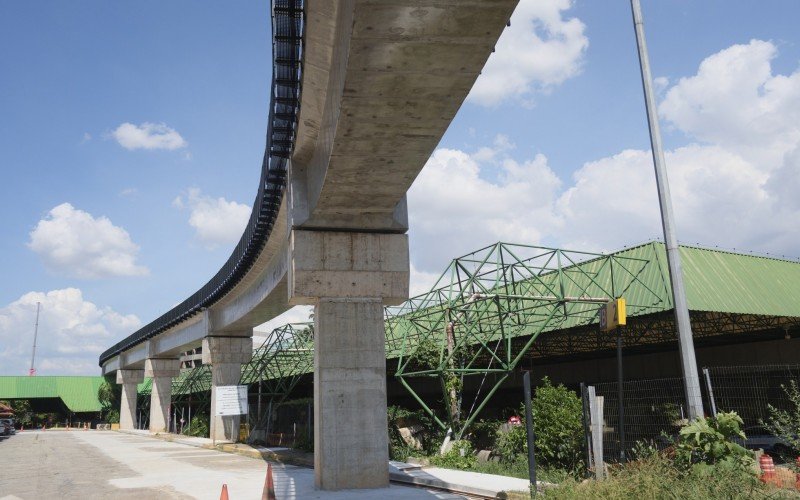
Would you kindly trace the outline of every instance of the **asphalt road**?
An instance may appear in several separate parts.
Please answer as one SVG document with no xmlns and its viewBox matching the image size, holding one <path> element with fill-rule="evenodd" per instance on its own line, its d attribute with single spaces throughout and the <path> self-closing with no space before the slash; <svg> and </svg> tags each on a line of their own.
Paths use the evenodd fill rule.
<svg viewBox="0 0 800 500">
<path fill-rule="evenodd" d="M 73 430 L 69 431 L 28 431 L 0 440 L 0 500 L 21 499 L 25 500 L 67 498 L 86 499 L 218 499 L 223 484 L 227 484 L 230 500 L 261 499 L 267 465 L 264 461 L 145 437 L 111 432 Z M 452 499 L 461 497 L 414 488 L 393 485 L 387 489 L 320 492 L 313 489 L 313 470 L 289 465 L 273 464 L 276 491 L 278 499 L 305 498 L 360 499 Z"/>
</svg>

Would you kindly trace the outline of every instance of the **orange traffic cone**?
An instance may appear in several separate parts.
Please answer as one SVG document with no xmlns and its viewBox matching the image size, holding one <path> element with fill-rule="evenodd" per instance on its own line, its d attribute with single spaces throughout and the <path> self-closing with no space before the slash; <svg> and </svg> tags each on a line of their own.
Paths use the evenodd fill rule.
<svg viewBox="0 0 800 500">
<path fill-rule="evenodd" d="M 274 484 L 271 464 L 268 464 L 267 474 L 265 479 L 265 483 L 262 495 L 262 500 L 276 500 Z"/>
<path fill-rule="evenodd" d="M 796 475 L 796 479 L 795 488 L 799 490 L 800 490 L 800 457 L 797 457 L 796 462 L 797 471 Z"/>
<path fill-rule="evenodd" d="M 220 500 L 229 500 L 228 492 L 226 484 L 223 484 L 220 497 Z"/>
<path fill-rule="evenodd" d="M 766 454 L 762 454 L 759 460 L 759 464 L 762 472 L 760 479 L 763 483 L 770 484 L 774 484 L 778 485 L 778 479 L 776 475 L 774 463 L 772 457 Z"/>
</svg>

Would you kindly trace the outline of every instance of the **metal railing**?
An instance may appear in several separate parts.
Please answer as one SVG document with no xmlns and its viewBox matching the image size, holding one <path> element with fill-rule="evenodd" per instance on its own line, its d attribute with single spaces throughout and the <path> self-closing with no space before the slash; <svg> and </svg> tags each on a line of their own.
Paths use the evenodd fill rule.
<svg viewBox="0 0 800 500">
<path fill-rule="evenodd" d="M 267 138 L 267 144 L 262 165 L 259 187 L 248 224 L 240 240 L 224 265 L 203 287 L 178 305 L 102 353 L 98 361 L 101 366 L 112 357 L 188 319 L 216 302 L 231 290 L 249 271 L 267 242 L 278 213 L 287 181 L 288 162 L 295 143 L 297 121 L 299 113 L 302 69 L 304 20 L 303 0 L 272 0 L 273 69 Z"/>
</svg>

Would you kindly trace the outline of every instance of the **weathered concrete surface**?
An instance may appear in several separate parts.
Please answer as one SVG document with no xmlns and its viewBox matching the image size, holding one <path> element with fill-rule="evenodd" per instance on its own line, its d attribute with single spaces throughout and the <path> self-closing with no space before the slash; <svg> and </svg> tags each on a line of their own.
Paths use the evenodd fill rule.
<svg viewBox="0 0 800 500">
<path fill-rule="evenodd" d="M 372 488 L 388 486 L 387 458 L 388 450 L 386 423 L 385 338 L 382 303 L 380 299 L 321 299 L 315 311 L 315 364 L 314 379 L 315 475 L 317 487 L 328 490 L 347 488 Z"/>
<path fill-rule="evenodd" d="M 292 260 L 289 275 L 289 295 L 291 304 L 316 304 L 318 297 L 353 298 L 381 298 L 386 305 L 398 305 L 407 299 L 409 288 L 409 268 L 408 237 L 402 234 L 386 234 L 316 231 L 295 231 L 290 234 L 290 249 Z"/>
<path fill-rule="evenodd" d="M 390 2 L 363 0 L 332 2 L 325 0 L 310 0 L 306 3 L 307 21 L 301 114 L 292 166 L 292 190 L 299 181 L 305 188 L 293 194 L 293 226 L 307 229 L 328 228 L 405 232 L 408 221 L 396 212 L 406 192 L 446 130 L 479 74 L 517 4 L 517 0 L 402 0 Z"/>
<path fill-rule="evenodd" d="M 117 383 L 122 385 L 121 403 L 120 412 L 120 429 L 131 429 L 135 428 L 136 420 L 137 385 L 143 381 L 144 375 L 144 370 L 118 370 L 116 379 Z"/>
<path fill-rule="evenodd" d="M 104 441 L 95 439 L 100 434 L 96 431 L 50 432 L 25 431 L 4 440 L 0 438 L 0 445 L 4 458 L 0 475 L 0 499 L 88 499 L 95 500 L 118 499 L 134 500 L 149 499 L 159 500 L 174 499 L 192 499 L 192 495 L 177 491 L 173 486 L 167 483 L 134 486 L 121 488 L 113 483 L 119 479 L 137 476 L 137 472 L 123 461 L 116 460 L 96 448 Z M 79 437 L 80 433 L 87 434 L 86 439 Z M 117 433 L 103 433 L 107 437 Z"/>
<path fill-rule="evenodd" d="M 169 417 L 169 412 L 171 404 L 171 395 L 172 379 L 178 375 L 180 371 L 180 363 L 178 359 L 168 359 L 150 358 L 145 361 L 144 376 L 152 378 L 149 428 L 150 432 L 163 432 L 167 431 L 167 425 Z"/>
<path fill-rule="evenodd" d="M 237 336 L 233 337 L 221 336 L 213 336 L 203 339 L 203 345 L 202 359 L 204 364 L 211 364 L 212 379 L 211 400 L 210 436 L 213 440 L 234 442 L 238 439 L 240 416 L 213 416 L 216 407 L 217 387 L 221 386 L 238 385 L 241 374 L 241 365 L 249 361 L 252 356 L 252 336 Z"/>
<path fill-rule="evenodd" d="M 154 439 L 150 437 L 98 431 L 53 433 L 48 432 L 23 432 L 0 443 L 0 448 L 15 460 L 4 460 L 0 481 L 0 498 L 43 499 L 67 498 L 72 499 L 199 499 L 218 500 L 223 483 L 227 485 L 231 499 L 260 499 L 264 485 L 267 465 L 264 461 Z M 299 499 L 387 499 L 453 499 L 461 497 L 415 488 L 397 486 L 377 492 L 373 490 L 330 492 L 314 491 L 313 471 L 308 468 L 272 463 L 277 498 L 282 500 Z"/>
</svg>

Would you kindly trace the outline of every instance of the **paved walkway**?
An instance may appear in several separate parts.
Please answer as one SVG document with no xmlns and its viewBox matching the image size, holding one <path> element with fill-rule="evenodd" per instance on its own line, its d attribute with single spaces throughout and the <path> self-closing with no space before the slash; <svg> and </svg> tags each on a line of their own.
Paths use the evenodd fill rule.
<svg viewBox="0 0 800 500">
<path fill-rule="evenodd" d="M 264 461 L 137 435 L 97 431 L 27 431 L 0 441 L 0 500 L 54 498 L 110 499 L 185 499 L 192 498 L 217 500 L 223 483 L 227 483 L 231 500 L 260 498 L 267 468 Z M 313 469 L 291 465 L 273 464 L 276 493 L 279 499 L 417 499 L 455 499 L 461 497 L 445 493 L 396 485 L 380 490 L 350 490 L 334 492 L 315 491 Z"/>
<path fill-rule="evenodd" d="M 503 497 L 503 492 L 518 491 L 528 491 L 529 482 L 523 479 L 465 471 L 432 467 L 423 468 L 405 463 L 392 461 L 389 465 L 390 479 L 395 482 L 487 497 Z M 298 465 L 313 466 L 313 454 L 282 447 L 272 447 L 252 446 L 244 444 L 218 444 L 216 449 L 248 457 Z M 210 449 L 213 445 L 212 440 L 208 438 L 190 437 L 172 434 L 162 434 L 154 436 L 145 430 L 127 430 L 122 432 L 151 439 L 155 437 L 172 442 Z M 539 486 L 544 486 L 540 481 Z"/>
</svg>

